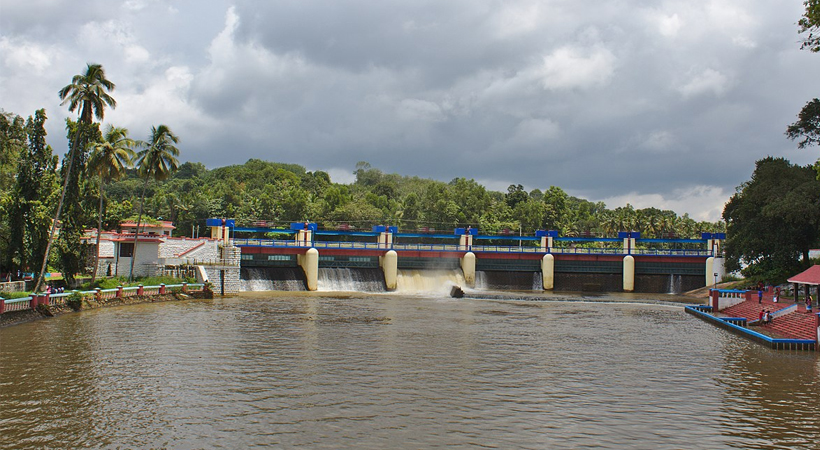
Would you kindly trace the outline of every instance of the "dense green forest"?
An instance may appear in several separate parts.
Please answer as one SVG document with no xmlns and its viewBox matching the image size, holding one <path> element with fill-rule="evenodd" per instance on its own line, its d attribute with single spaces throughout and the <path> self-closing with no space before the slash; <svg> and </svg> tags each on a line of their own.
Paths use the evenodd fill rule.
<svg viewBox="0 0 820 450">
<path fill-rule="evenodd" d="M 369 229 L 373 225 L 386 224 L 399 226 L 400 230 L 431 229 L 449 231 L 457 227 L 472 226 L 487 234 L 501 233 L 504 229 L 531 234 L 538 229 L 557 230 L 563 236 L 593 235 L 610 236 L 622 230 L 638 230 L 649 236 L 699 237 L 701 231 L 722 231 L 722 223 L 697 222 L 687 216 L 651 208 L 637 210 L 629 206 L 610 210 L 601 202 L 596 203 L 570 196 L 557 186 L 525 192 L 521 185 L 511 185 L 506 193 L 490 191 L 471 179 L 457 178 L 447 182 L 384 173 L 364 162 L 357 164 L 353 184 L 335 184 L 325 172 L 308 172 L 302 166 L 251 159 L 244 164 L 208 170 L 199 163 L 184 163 L 174 176 L 165 182 L 152 185 L 146 197 L 146 212 L 153 217 L 173 221 L 180 233 L 189 235 L 209 217 L 235 218 L 238 224 L 250 225 L 258 220 L 283 226 L 296 221 L 312 221 L 325 228 L 336 228 L 343 224 L 355 229 Z M 111 225 L 133 213 L 132 199 L 140 184 L 139 178 L 132 172 L 129 177 L 107 187 Z"/>
</svg>

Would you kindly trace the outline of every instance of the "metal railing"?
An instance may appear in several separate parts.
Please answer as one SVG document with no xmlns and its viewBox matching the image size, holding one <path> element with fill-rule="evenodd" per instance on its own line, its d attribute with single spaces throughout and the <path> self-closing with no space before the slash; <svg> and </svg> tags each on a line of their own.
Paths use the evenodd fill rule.
<svg viewBox="0 0 820 450">
<path fill-rule="evenodd" d="M 391 244 L 363 242 L 315 241 L 309 242 L 293 240 L 284 240 L 245 238 L 238 238 L 233 240 L 236 246 L 284 248 L 294 248 L 383 250 L 416 251 L 443 251 L 462 252 L 466 251 L 496 253 L 530 253 L 620 255 L 677 256 L 694 257 L 706 257 L 711 256 L 711 251 L 702 249 L 649 249 L 633 248 L 627 253 L 623 247 L 606 248 L 584 247 L 553 247 L 548 250 L 542 247 L 530 246 L 476 245 L 411 243 L 413 244 L 395 243 Z"/>
<path fill-rule="evenodd" d="M 36 294 L 25 297 L 10 299 L 4 299 L 0 296 L 0 314 L 11 312 L 30 310 L 36 309 L 40 305 L 47 305 L 52 306 L 66 303 L 68 298 L 76 294 L 82 297 L 92 297 L 98 301 L 136 296 L 140 295 L 145 296 L 167 294 L 178 292 L 201 292 L 206 285 L 202 283 L 183 283 L 170 285 L 121 287 L 110 289 L 98 289 L 87 291 L 74 291 L 51 294 Z"/>
</svg>

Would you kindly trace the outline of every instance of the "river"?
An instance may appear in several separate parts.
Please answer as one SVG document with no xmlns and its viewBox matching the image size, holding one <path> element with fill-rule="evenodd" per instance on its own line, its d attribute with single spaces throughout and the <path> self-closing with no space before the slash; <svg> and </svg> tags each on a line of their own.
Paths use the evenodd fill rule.
<svg viewBox="0 0 820 450">
<path fill-rule="evenodd" d="M 630 448 L 634 449 L 817 448 L 820 441 L 820 359 L 815 352 L 773 351 L 712 326 L 684 312 L 682 306 L 620 302 L 618 297 L 566 302 L 524 300 L 454 299 L 436 295 L 276 293 L 252 292 L 230 298 L 139 305 L 89 311 L 0 329 L 0 448 L 432 448 Z"/>
</svg>

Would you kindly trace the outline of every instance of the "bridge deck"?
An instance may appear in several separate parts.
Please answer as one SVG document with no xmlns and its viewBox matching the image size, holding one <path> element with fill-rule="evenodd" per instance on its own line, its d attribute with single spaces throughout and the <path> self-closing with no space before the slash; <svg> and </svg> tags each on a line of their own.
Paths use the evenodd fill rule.
<svg viewBox="0 0 820 450">
<path fill-rule="evenodd" d="M 433 252 L 458 252 L 463 253 L 469 251 L 476 253 L 511 253 L 544 255 L 548 253 L 555 254 L 602 255 L 643 255 L 669 257 L 688 257 L 705 258 L 712 255 L 708 250 L 698 249 L 667 249 L 633 248 L 627 253 L 626 249 L 618 247 L 610 248 L 580 247 L 554 247 L 547 249 L 541 247 L 527 246 L 477 245 L 466 246 L 455 244 L 397 243 L 389 244 L 366 242 L 356 242 L 318 241 L 308 242 L 291 240 L 258 239 L 246 238 L 234 238 L 234 245 L 241 247 L 260 247 L 289 249 L 345 249 L 383 251 L 391 250 L 400 251 Z"/>
</svg>

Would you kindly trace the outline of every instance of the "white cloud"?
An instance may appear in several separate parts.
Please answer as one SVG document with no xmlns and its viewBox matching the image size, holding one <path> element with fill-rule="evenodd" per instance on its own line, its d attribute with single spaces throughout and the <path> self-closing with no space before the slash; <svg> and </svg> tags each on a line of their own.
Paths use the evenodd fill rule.
<svg viewBox="0 0 820 450">
<path fill-rule="evenodd" d="M 655 18 L 657 22 L 658 29 L 661 35 L 668 37 L 673 37 L 677 35 L 683 24 L 678 14 L 674 13 L 670 15 L 659 15 Z"/>
<path fill-rule="evenodd" d="M 149 66 L 159 66 L 164 62 L 162 58 L 156 59 L 145 47 L 141 45 L 130 24 L 119 20 L 109 20 L 104 22 L 89 22 L 82 26 L 79 35 L 79 45 L 90 54 L 95 55 L 91 62 L 101 63 L 101 58 L 110 61 L 121 60 L 124 65 L 131 67 L 139 67 L 144 73 Z M 113 64 L 103 64 L 109 67 Z"/>
<path fill-rule="evenodd" d="M 520 1 L 501 4 L 501 8 L 492 18 L 493 25 L 496 35 L 500 38 L 505 38 L 529 33 L 537 29 L 541 22 L 542 8 L 540 2 L 530 2 Z"/>
<path fill-rule="evenodd" d="M 53 50 L 44 47 L 37 44 L 16 39 L 12 40 L 6 37 L 0 37 L 0 54 L 5 55 L 3 62 L 5 66 L 14 68 L 11 70 L 31 70 L 40 73 L 50 67 L 53 55 Z"/>
<path fill-rule="evenodd" d="M 543 65 L 540 70 L 543 87 L 550 90 L 599 87 L 607 84 L 614 74 L 616 58 L 609 50 L 600 46 L 587 49 L 566 46 L 560 48 L 543 58 Z"/>
<path fill-rule="evenodd" d="M 209 140 L 206 133 L 220 126 L 218 122 L 210 118 L 189 102 L 188 97 L 194 77 L 189 68 L 184 66 L 172 66 L 159 75 L 146 81 L 147 88 L 139 91 L 131 90 L 117 90 L 118 107 L 106 114 L 106 120 L 128 128 L 132 136 L 139 139 L 144 139 L 151 126 L 162 124 L 168 125 L 181 139 L 181 148 L 186 150 L 188 158 L 197 159 L 189 153 L 197 147 L 191 144 Z"/>
<path fill-rule="evenodd" d="M 710 92 L 716 96 L 721 96 L 727 91 L 730 81 L 729 77 L 714 69 L 708 68 L 694 75 L 691 75 L 688 81 L 677 89 L 685 97 L 691 97 Z"/>
<path fill-rule="evenodd" d="M 334 167 L 327 169 L 316 169 L 326 172 L 330 177 L 332 182 L 336 183 L 349 184 L 355 182 L 356 177 L 352 169 L 347 169 Z"/>
<path fill-rule="evenodd" d="M 632 192 L 596 200 L 602 201 L 611 209 L 624 206 L 628 203 L 637 209 L 653 207 L 660 209 L 666 209 L 674 211 L 680 216 L 687 212 L 693 220 L 715 222 L 721 220 L 722 211 L 731 193 L 720 187 L 714 186 L 699 185 L 682 189 L 678 189 L 669 194 L 651 194 Z"/>
<path fill-rule="evenodd" d="M 642 138 L 640 143 L 640 147 L 655 152 L 664 152 L 672 150 L 672 147 L 675 142 L 675 138 L 670 132 L 663 130 L 658 130 L 650 133 L 649 135 Z"/>
<path fill-rule="evenodd" d="M 754 48 L 757 44 L 752 37 L 757 31 L 759 25 L 757 17 L 753 13 L 754 10 L 749 8 L 748 2 L 744 0 L 710 0 L 705 10 L 713 27 L 719 27 L 727 36 L 731 36 L 732 41 L 737 45 L 748 48 Z"/>
</svg>

